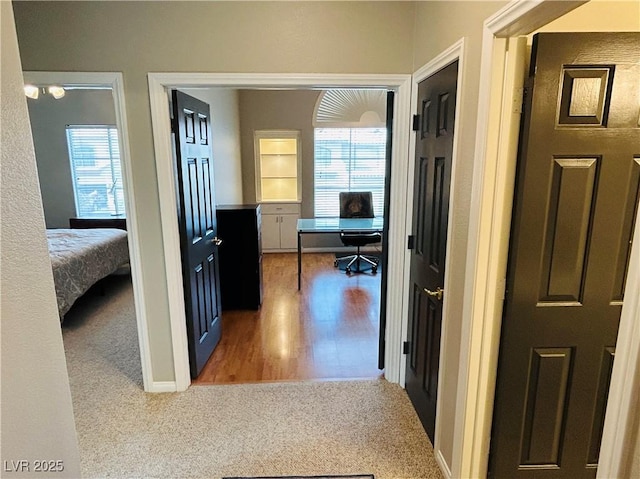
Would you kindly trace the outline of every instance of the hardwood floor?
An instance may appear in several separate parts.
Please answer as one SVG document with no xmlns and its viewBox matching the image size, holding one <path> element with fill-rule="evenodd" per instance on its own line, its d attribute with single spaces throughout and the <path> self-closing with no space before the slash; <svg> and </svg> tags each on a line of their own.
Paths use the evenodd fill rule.
<svg viewBox="0 0 640 479">
<path fill-rule="evenodd" d="M 222 338 L 216 349 L 194 384 L 217 384 L 349 378 L 379 378 L 383 374 L 377 367 L 379 326 L 380 276 L 369 273 L 348 275 L 334 267 L 332 254 L 303 254 L 302 290 L 297 291 L 297 257 L 295 253 L 282 254 L 263 254 L 263 269 L 264 297 L 260 311 L 224 311 L 222 316 L 223 326 Z"/>
</svg>

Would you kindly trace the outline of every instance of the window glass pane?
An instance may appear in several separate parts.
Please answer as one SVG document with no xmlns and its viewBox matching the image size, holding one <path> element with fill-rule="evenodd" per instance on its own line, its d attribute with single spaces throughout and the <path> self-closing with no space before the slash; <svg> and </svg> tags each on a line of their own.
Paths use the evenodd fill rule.
<svg viewBox="0 0 640 479">
<path fill-rule="evenodd" d="M 339 217 L 339 191 L 372 191 L 374 212 L 376 216 L 383 216 L 385 173 L 386 162 L 385 158 L 387 133 L 385 128 L 316 128 L 315 133 L 315 180 L 314 185 L 316 217 Z"/>
<path fill-rule="evenodd" d="M 68 126 L 66 132 L 72 171 L 77 217 L 99 217 L 124 216 L 125 211 L 118 137 L 117 129 L 112 126 Z"/>
</svg>

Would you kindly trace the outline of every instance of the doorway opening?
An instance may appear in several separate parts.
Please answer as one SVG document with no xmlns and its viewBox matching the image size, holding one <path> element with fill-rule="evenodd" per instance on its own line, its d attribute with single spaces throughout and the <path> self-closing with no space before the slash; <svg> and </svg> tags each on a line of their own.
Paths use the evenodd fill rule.
<svg viewBox="0 0 640 479">
<path fill-rule="evenodd" d="M 177 390 L 186 389 L 190 383 L 186 345 L 184 302 L 181 283 L 175 278 L 181 278 L 180 265 L 176 255 L 179 250 L 175 212 L 175 186 L 173 182 L 173 169 L 169 120 L 166 110 L 166 90 L 173 88 L 199 88 L 204 87 L 254 89 L 320 89 L 345 88 L 383 88 L 397 91 L 397 114 L 394 121 L 393 162 L 390 191 L 406 192 L 406 152 L 401 150 L 408 136 L 408 121 L 409 75 L 382 76 L 374 75 L 345 75 L 338 77 L 323 75 L 301 77 L 296 75 L 274 75 L 172 74 L 161 74 L 149 74 L 149 79 L 153 126 L 165 250 L 165 259 L 168 271 L 168 284 Z M 396 248 L 390 252 L 389 269 L 389 288 L 402 289 L 404 252 L 400 246 L 405 229 L 402 220 L 405 200 L 404 195 L 398 195 L 397 200 L 391 200 L 389 219 L 389 232 L 396 238 L 392 243 Z M 400 349 L 401 321 L 397 324 L 388 324 L 386 333 L 387 345 L 385 353 L 386 378 L 394 382 L 399 382 Z M 400 318 L 396 311 L 402 308 L 402 302 L 393 302 L 387 305 L 388 317 Z M 390 258 L 394 256 L 402 258 L 396 263 Z M 388 291 L 389 298 L 398 296 Z M 390 307 L 395 311 L 393 315 L 389 314 Z"/>
<path fill-rule="evenodd" d="M 195 384 L 254 382 L 258 381 L 379 377 L 378 360 L 381 273 L 349 276 L 334 266 L 335 256 L 327 252 L 343 250 L 337 234 L 305 238 L 304 271 L 304 287 L 299 293 L 295 286 L 296 217 L 313 217 L 316 205 L 314 198 L 315 143 L 313 121 L 319 98 L 324 92 L 337 90 L 302 88 L 240 88 L 224 86 L 198 85 L 198 88 L 179 87 L 180 91 L 209 104 L 211 109 L 211 139 L 214 168 L 215 203 L 218 208 L 218 235 L 222 241 L 219 252 L 232 251 L 220 222 L 221 209 L 225 218 L 250 205 L 261 204 L 262 243 L 261 266 L 264 273 L 264 301 L 260 309 L 225 308 L 225 290 L 222 291 L 223 331 L 220 343 Z M 296 131 L 302 149 L 298 178 L 303 194 L 300 202 L 265 201 L 260 196 L 259 162 L 255 157 L 255 135 L 267 131 L 283 133 Z M 285 247 L 275 247 L 270 235 L 272 222 L 284 228 L 277 219 L 293 217 L 292 239 L 277 242 Z M 384 127 L 386 90 L 368 88 L 372 92 L 382 92 L 382 110 L 378 116 L 378 126 Z M 384 201 L 385 174 L 378 192 Z M 296 211 L 277 211 L 277 207 L 296 208 Z M 383 216 L 383 204 L 380 200 L 377 215 Z M 223 287 L 224 262 L 219 262 Z M 381 161 L 384 168 L 385 149 L 383 144 Z"/>
<path fill-rule="evenodd" d="M 24 84 L 34 86 L 41 94 L 45 86 L 57 85 L 56 96 L 47 89 L 37 98 L 28 100 L 47 229 L 51 236 L 50 247 L 54 243 L 74 244 L 88 237 L 113 237 L 118 245 L 106 247 L 103 241 L 97 246 L 103 253 L 92 254 L 94 261 L 77 268 L 78 256 L 71 260 L 78 270 L 85 271 L 81 278 L 61 277 L 56 283 L 62 327 L 67 328 L 72 336 L 98 334 L 92 316 L 101 315 L 111 321 L 117 314 L 126 318 L 127 346 L 114 339 L 121 335 L 120 325 L 114 325 L 117 330 L 102 331 L 97 339 L 107 349 L 115 350 L 120 347 L 126 351 L 126 365 L 119 364 L 119 358 L 113 357 L 111 368 L 122 372 L 127 380 L 147 389 L 150 369 L 143 364 L 147 357 L 145 307 L 143 302 L 134 193 L 131 183 L 131 169 L 127 126 L 124 114 L 124 99 L 122 75 L 118 73 L 24 72 Z M 94 260 L 114 254 L 114 263 L 97 266 Z"/>
</svg>

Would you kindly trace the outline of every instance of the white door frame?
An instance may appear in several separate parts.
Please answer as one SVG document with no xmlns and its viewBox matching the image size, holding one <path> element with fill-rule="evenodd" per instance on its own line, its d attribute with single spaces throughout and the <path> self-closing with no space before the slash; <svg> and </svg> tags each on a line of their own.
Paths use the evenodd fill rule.
<svg viewBox="0 0 640 479">
<path fill-rule="evenodd" d="M 530 33 L 580 5 L 586 1 L 514 0 L 484 22 L 478 113 L 469 234 L 459 379 L 456 409 L 459 413 L 456 422 L 452 471 L 453 477 L 486 478 L 502 310 L 499 294 L 503 292 L 508 244 L 504 241 L 505 209 L 511 207 L 504 199 L 513 193 L 512 178 L 495 173 L 511 166 L 515 159 L 504 156 L 490 147 L 499 143 L 499 137 L 508 127 L 506 118 L 492 118 L 491 111 L 514 94 L 503 89 L 506 69 L 499 57 L 506 54 L 506 38 Z M 637 372 L 640 356 L 640 301 L 637 296 L 640 285 L 640 242 L 634 242 L 630 264 L 608 403 L 598 473 L 599 478 L 618 477 L 625 466 L 625 441 L 629 438 L 634 410 L 634 395 L 640 387 L 640 378 Z M 638 219 L 635 233 L 637 239 L 640 229 Z"/>
<path fill-rule="evenodd" d="M 116 120 L 116 124 L 119 134 L 120 155 L 122 168 L 129 253 L 138 334 L 144 390 L 148 391 L 152 390 L 153 373 L 149 350 L 147 317 L 144 296 L 143 278 L 140 260 L 139 238 L 137 218 L 135 206 L 136 200 L 132 175 L 131 158 L 124 89 L 123 76 L 121 72 L 62 72 L 40 71 L 24 71 L 23 76 L 25 84 L 32 84 L 37 86 L 54 85 L 73 87 L 102 87 L 111 89 L 113 97 Z"/>
<path fill-rule="evenodd" d="M 175 390 L 184 391 L 190 386 L 190 378 L 178 226 L 176 207 L 176 189 L 173 162 L 170 121 L 168 112 L 167 89 L 172 88 L 207 87 L 222 87 L 242 89 L 269 88 L 290 88 L 313 89 L 336 88 L 388 88 L 397 91 L 395 103 L 391 176 L 391 200 L 389 216 L 389 245 L 386 346 L 385 353 L 385 376 L 388 381 L 398 383 L 401 377 L 403 329 L 403 307 L 405 287 L 405 244 L 407 232 L 405 227 L 406 195 L 408 180 L 408 149 L 410 126 L 411 75 L 347 74 L 281 74 L 267 73 L 245 74 L 207 73 L 149 73 L 148 77 L 153 135 L 161 214 L 164 254 L 167 276 L 167 284 L 175 376 Z"/>
</svg>

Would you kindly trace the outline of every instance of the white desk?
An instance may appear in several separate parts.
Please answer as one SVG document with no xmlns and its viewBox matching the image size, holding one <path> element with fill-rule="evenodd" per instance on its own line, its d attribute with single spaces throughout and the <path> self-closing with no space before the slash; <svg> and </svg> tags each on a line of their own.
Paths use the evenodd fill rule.
<svg viewBox="0 0 640 479">
<path fill-rule="evenodd" d="M 383 231 L 384 217 L 376 217 L 374 218 L 324 218 L 298 219 L 297 224 L 297 243 L 298 265 L 298 291 L 301 287 L 301 280 L 302 264 L 301 259 L 302 247 L 302 243 L 301 239 L 303 234 L 333 234 L 346 232 L 353 233 L 371 233 Z"/>
</svg>

